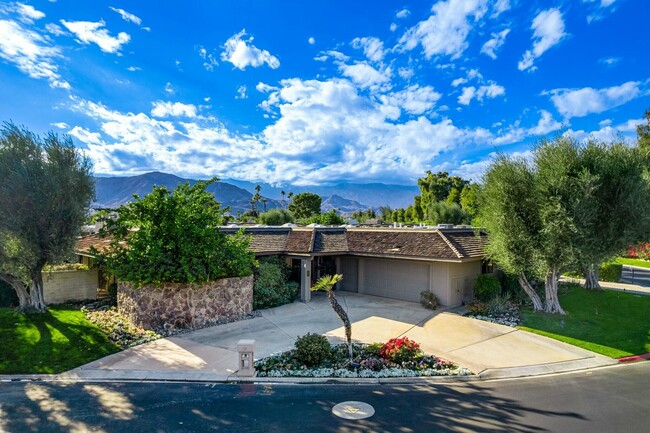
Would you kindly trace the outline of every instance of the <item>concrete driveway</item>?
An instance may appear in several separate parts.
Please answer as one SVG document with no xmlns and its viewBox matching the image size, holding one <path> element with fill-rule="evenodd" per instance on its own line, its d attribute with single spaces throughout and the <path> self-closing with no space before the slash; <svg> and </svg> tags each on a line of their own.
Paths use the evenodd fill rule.
<svg viewBox="0 0 650 433">
<path fill-rule="evenodd" d="M 467 318 L 448 311 L 429 311 L 415 303 L 345 292 L 337 292 L 337 299 L 348 312 L 352 325 L 352 336 L 355 341 L 367 343 L 384 342 L 393 337 L 406 336 L 420 343 L 425 352 L 444 357 L 485 377 L 503 377 L 580 369 L 617 363 L 612 359 L 554 340 L 504 326 Z M 340 321 L 328 303 L 325 294 L 317 293 L 309 304 L 299 302 L 262 311 L 262 317 L 204 329 L 173 337 L 162 339 L 109 356 L 73 370 L 69 374 L 74 377 L 110 378 L 119 375 L 124 378 L 140 379 L 149 378 L 225 380 L 237 370 L 236 344 L 241 339 L 254 339 L 256 343 L 255 359 L 292 348 L 296 338 L 309 332 L 324 334 L 333 342 L 344 341 L 344 331 Z"/>
</svg>

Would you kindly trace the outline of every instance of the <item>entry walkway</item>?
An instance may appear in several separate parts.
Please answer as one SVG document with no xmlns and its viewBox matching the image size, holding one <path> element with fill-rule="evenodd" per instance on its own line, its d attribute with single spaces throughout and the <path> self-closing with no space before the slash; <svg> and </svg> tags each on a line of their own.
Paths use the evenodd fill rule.
<svg viewBox="0 0 650 433">
<path fill-rule="evenodd" d="M 393 337 L 406 336 L 420 343 L 424 351 L 450 360 L 471 370 L 482 377 L 511 377 L 565 371 L 615 364 L 615 360 L 554 340 L 508 327 L 464 317 L 449 311 L 430 311 L 414 303 L 337 291 L 337 299 L 347 311 L 352 322 L 353 340 L 365 343 L 384 342 Z M 120 379 L 200 380 L 219 381 L 233 379 L 237 366 L 236 344 L 241 339 L 254 339 L 256 343 L 255 358 L 291 349 L 296 338 L 309 332 L 324 334 L 333 342 L 344 342 L 344 330 L 338 317 L 330 307 L 324 294 L 318 293 L 309 304 L 299 302 L 262 311 L 262 317 L 208 328 L 177 336 L 158 340 L 101 359 L 66 373 L 67 378 Z"/>
</svg>

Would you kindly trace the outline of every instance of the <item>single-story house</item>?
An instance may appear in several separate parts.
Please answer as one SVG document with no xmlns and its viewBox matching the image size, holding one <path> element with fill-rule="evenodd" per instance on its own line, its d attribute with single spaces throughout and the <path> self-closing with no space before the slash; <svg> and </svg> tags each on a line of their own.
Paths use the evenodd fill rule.
<svg viewBox="0 0 650 433">
<path fill-rule="evenodd" d="M 299 278 L 301 300 L 308 302 L 311 296 L 310 287 L 321 276 L 338 272 L 344 276 L 337 289 L 348 291 L 397 299 L 419 302 L 421 292 L 427 290 L 435 294 L 442 306 L 457 306 L 473 298 L 473 283 L 479 274 L 492 272 L 491 266 L 484 259 L 483 245 L 487 236 L 468 226 L 441 225 L 433 228 L 304 227 L 249 227 L 244 229 L 251 237 L 251 248 L 257 256 L 281 255 Z M 233 233 L 242 228 L 238 227 L 221 228 L 226 233 Z"/>
<path fill-rule="evenodd" d="M 222 227 L 221 231 L 227 234 L 235 233 L 243 228 L 246 234 L 251 235 L 251 248 L 257 257 L 276 255 L 282 256 L 292 269 L 295 280 L 300 282 L 300 299 L 308 303 L 311 298 L 310 288 L 321 276 L 336 273 L 343 274 L 343 279 L 336 289 L 409 301 L 420 302 L 420 292 L 427 290 L 435 294 L 442 306 L 457 306 L 473 298 L 473 282 L 479 274 L 492 272 L 491 266 L 484 259 L 483 245 L 487 236 L 468 226 L 441 225 L 433 228 L 421 227 L 407 227 L 374 228 L 364 227 L 280 227 L 262 226 L 244 227 L 232 226 Z M 92 266 L 93 260 L 89 250 L 91 245 L 100 250 L 109 242 L 95 234 L 80 239 L 76 248 L 80 262 Z"/>
</svg>

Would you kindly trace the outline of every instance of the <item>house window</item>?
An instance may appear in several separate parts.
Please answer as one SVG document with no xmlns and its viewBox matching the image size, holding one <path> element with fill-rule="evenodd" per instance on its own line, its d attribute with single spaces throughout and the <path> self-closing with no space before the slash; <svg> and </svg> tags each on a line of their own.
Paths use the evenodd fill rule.
<svg viewBox="0 0 650 433">
<path fill-rule="evenodd" d="M 482 266 L 481 273 L 484 274 L 492 274 L 494 271 L 494 267 L 492 261 L 489 259 L 482 261 Z"/>
</svg>

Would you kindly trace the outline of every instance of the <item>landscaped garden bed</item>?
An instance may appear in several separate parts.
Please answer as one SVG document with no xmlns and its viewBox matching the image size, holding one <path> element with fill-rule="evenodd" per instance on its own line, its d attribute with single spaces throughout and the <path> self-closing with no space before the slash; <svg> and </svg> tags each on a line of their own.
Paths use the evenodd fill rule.
<svg viewBox="0 0 650 433">
<path fill-rule="evenodd" d="M 123 349 L 152 341 L 161 338 L 161 335 L 153 331 L 146 330 L 133 324 L 132 322 L 118 312 L 117 307 L 110 307 L 88 308 L 84 306 L 81 310 L 88 321 L 95 325 L 112 341 Z"/>
<path fill-rule="evenodd" d="M 406 377 L 427 376 L 461 376 L 473 374 L 468 370 L 449 361 L 422 352 L 418 344 L 407 338 L 392 339 L 385 343 L 362 344 L 352 343 L 353 356 L 350 361 L 347 343 L 331 345 L 323 335 L 307 334 L 297 340 L 296 347 L 292 350 L 267 357 L 257 361 L 255 366 L 258 377 L 319 377 L 364 378 Z"/>
</svg>

